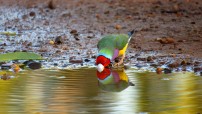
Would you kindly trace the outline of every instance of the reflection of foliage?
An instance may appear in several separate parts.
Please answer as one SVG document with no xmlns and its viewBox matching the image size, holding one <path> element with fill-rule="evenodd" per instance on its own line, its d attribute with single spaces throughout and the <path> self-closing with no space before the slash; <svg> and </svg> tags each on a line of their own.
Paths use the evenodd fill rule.
<svg viewBox="0 0 202 114">
<path fill-rule="evenodd" d="M 99 83 L 99 86 L 102 90 L 114 92 L 120 92 L 127 88 L 129 86 L 128 82 L 124 81 L 126 80 L 121 80 L 117 83 L 113 84 L 107 84 Z"/>
<path fill-rule="evenodd" d="M 0 79 L 4 80 L 8 80 L 14 78 L 16 76 L 11 76 L 11 73 L 5 72 L 0 72 Z"/>
<path fill-rule="evenodd" d="M 0 57 L 0 62 L 6 61 L 17 60 L 42 60 L 43 58 L 39 55 L 34 53 L 26 52 L 14 52 L 12 53 L 1 54 Z"/>
</svg>

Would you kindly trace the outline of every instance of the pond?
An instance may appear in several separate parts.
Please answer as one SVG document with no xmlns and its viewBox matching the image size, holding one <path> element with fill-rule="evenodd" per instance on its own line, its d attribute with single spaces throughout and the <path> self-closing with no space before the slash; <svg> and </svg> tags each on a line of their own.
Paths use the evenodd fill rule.
<svg viewBox="0 0 202 114">
<path fill-rule="evenodd" d="M 66 70 L 41 70 L 23 71 L 6 80 L 0 80 L 0 113 L 3 114 L 65 114 L 69 113 L 74 114 L 84 113 L 101 114 L 119 114 L 124 113 L 128 114 L 141 113 L 147 114 L 148 113 L 189 113 L 199 113 L 202 109 L 202 78 L 199 76 L 195 76 L 194 73 L 186 72 L 166 74 L 157 74 L 153 72 L 141 71 L 135 69 L 107 71 L 105 74 L 98 74 L 94 68 L 82 68 L 84 69 Z M 110 76 L 106 73 L 112 74 Z"/>
</svg>

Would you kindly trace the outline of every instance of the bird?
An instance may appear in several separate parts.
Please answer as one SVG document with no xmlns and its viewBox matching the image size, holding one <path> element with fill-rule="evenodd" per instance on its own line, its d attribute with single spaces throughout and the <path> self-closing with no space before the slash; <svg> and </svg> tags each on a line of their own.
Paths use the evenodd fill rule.
<svg viewBox="0 0 202 114">
<path fill-rule="evenodd" d="M 120 65 L 122 64 L 125 57 L 125 53 L 129 43 L 131 39 L 133 34 L 134 34 L 134 30 L 131 31 L 127 33 L 129 34 L 110 34 L 105 36 L 99 41 L 98 42 L 97 46 L 98 50 L 98 54 L 96 60 L 97 69 L 100 73 L 101 72 L 105 69 L 104 68 L 109 66 L 117 57 L 121 57 L 121 60 L 115 65 Z"/>
<path fill-rule="evenodd" d="M 130 86 L 134 86 L 136 85 L 132 83 L 129 79 L 124 70 L 113 69 L 105 68 L 104 69 L 102 72 L 99 72 L 97 71 L 98 86 L 103 90 L 113 92 L 118 92 L 122 91 L 128 87 Z"/>
</svg>

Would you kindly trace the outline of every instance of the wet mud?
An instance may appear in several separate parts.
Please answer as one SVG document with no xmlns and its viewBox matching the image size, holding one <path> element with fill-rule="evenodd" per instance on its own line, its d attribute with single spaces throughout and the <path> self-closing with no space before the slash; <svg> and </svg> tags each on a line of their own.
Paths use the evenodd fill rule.
<svg viewBox="0 0 202 114">
<path fill-rule="evenodd" d="M 137 31 L 130 42 L 125 61 L 125 65 L 135 68 L 151 70 L 160 73 L 166 73 L 187 71 L 194 72 L 199 75 L 202 75 L 202 9 L 202 1 L 196 0 L 166 0 L 162 1 L 158 0 L 129 0 L 125 1 L 119 0 L 77 0 L 73 1 L 69 0 L 37 0 L 33 1 L 21 0 L 8 0 L 6 1 L 0 0 L 0 53 L 4 53 L 18 51 L 25 51 L 34 52 L 40 54 L 47 60 L 41 61 L 43 68 L 73 68 L 94 66 L 94 62 L 97 54 L 97 41 L 107 34 L 118 33 L 126 33 L 134 28 Z"/>
</svg>

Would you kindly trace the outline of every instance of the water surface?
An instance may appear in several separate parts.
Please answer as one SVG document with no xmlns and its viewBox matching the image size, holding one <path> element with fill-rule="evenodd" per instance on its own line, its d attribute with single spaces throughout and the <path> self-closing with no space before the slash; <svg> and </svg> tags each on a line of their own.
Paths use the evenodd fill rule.
<svg viewBox="0 0 202 114">
<path fill-rule="evenodd" d="M 129 114 L 140 113 L 184 113 L 191 114 L 201 112 L 202 108 L 202 78 L 191 73 L 185 72 L 181 73 L 165 74 L 158 75 L 158 74 L 150 72 L 143 72 L 132 69 L 116 73 L 125 81 L 112 82 L 99 80 L 95 69 L 77 69 L 75 70 L 44 70 L 24 71 L 16 74 L 14 78 L 7 80 L 0 80 L 0 113 L 3 114 L 67 114 L 71 113 L 76 114 L 80 113 L 105 114 L 120 114 L 124 113 Z M 106 79 L 117 80 L 113 77 L 107 77 Z M 129 82 L 136 84 L 132 87 Z"/>
</svg>

